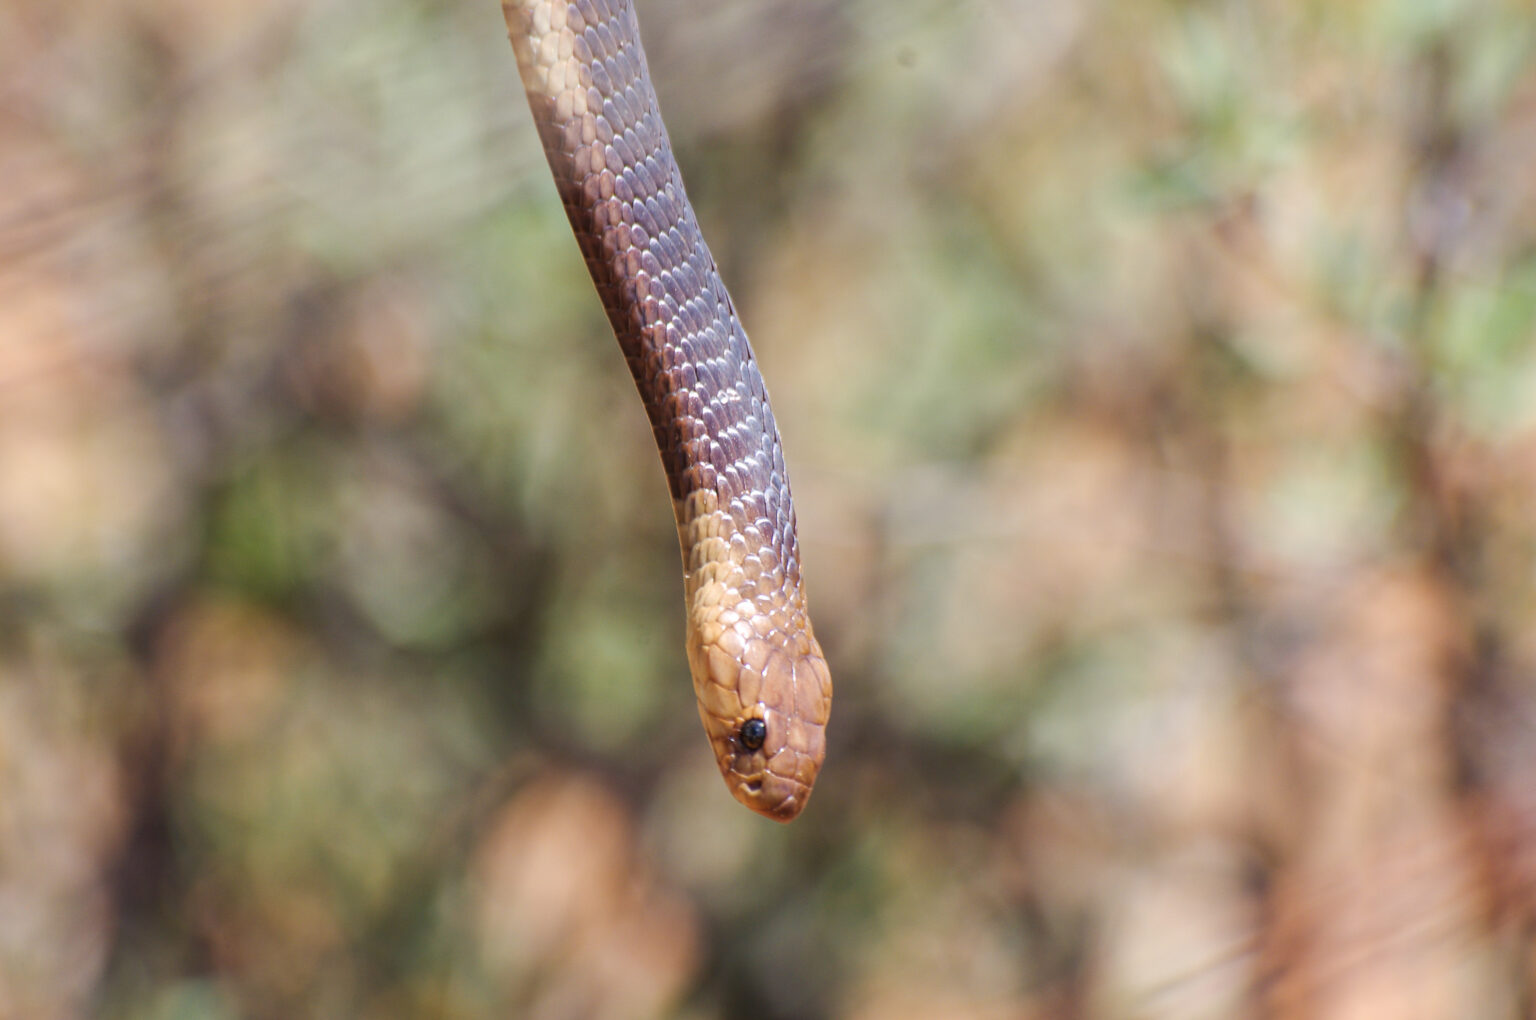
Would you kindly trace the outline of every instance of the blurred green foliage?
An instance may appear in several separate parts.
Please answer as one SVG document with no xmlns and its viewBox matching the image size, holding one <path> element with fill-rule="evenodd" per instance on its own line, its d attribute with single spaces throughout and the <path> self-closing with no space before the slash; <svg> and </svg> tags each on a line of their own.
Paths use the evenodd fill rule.
<svg viewBox="0 0 1536 1020">
<path fill-rule="evenodd" d="M 732 805 L 699 736 L 683 652 L 675 531 L 647 425 L 550 186 L 494 5 L 19 0 L 0 12 L 0 850 L 0 1018 L 447 1017 L 613 1018 L 1520 1017 L 1532 1002 L 1536 730 L 1536 18 L 1517 0 L 1118 3 L 904 0 L 641 4 L 652 68 L 699 215 L 755 340 L 789 453 L 811 600 L 838 688 L 827 771 L 804 818 L 782 829 Z"/>
</svg>

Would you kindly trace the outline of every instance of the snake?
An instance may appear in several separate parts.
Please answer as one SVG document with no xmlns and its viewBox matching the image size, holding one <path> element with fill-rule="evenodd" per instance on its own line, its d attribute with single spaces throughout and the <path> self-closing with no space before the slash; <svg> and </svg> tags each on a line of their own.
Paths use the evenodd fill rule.
<svg viewBox="0 0 1536 1020">
<path fill-rule="evenodd" d="M 503 11 L 527 100 L 564 209 L 648 416 L 670 490 L 683 564 L 686 653 L 701 721 L 727 786 L 738 801 L 766 818 L 789 822 L 803 811 L 825 758 L 833 686 L 827 660 L 813 632 L 803 591 L 795 512 L 780 437 L 756 357 L 700 229 L 659 111 L 632 0 L 503 0 Z"/>
</svg>

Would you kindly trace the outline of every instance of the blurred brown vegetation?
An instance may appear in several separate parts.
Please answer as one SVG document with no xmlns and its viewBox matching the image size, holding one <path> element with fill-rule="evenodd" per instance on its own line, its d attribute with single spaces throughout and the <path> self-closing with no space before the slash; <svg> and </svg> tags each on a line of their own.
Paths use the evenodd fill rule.
<svg viewBox="0 0 1536 1020">
<path fill-rule="evenodd" d="M 0 1017 L 871 1018 L 1517 1018 L 1536 1013 L 1536 16 L 1517 0 L 1278 0 L 1118 3 L 1077 0 L 646 0 L 641 12 L 663 101 L 699 213 L 756 342 L 789 448 L 813 609 L 839 685 L 828 766 L 808 812 L 790 828 L 749 817 L 722 790 L 691 706 L 671 512 L 647 427 L 546 177 L 495 3 L 9 0 L 0 24 Z"/>
</svg>

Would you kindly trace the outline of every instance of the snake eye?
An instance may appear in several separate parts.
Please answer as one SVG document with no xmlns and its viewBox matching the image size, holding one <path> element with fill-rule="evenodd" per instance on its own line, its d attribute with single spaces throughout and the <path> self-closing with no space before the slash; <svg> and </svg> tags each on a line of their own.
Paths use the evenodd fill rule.
<svg viewBox="0 0 1536 1020">
<path fill-rule="evenodd" d="M 739 732 L 739 738 L 743 746 L 749 750 L 759 750 L 763 745 L 767 736 L 767 727 L 762 719 L 752 718 L 742 723 Z"/>
</svg>

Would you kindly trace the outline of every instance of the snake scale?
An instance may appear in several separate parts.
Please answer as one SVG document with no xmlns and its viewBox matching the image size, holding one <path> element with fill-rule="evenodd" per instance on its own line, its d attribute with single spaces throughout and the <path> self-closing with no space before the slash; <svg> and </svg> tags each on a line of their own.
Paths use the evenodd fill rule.
<svg viewBox="0 0 1536 1020">
<path fill-rule="evenodd" d="M 790 821 L 803 810 L 824 759 L 832 686 L 828 665 L 811 628 L 802 587 L 795 517 L 780 439 L 758 364 L 688 201 L 653 89 L 631 0 L 503 0 L 503 10 L 529 104 L 564 208 L 648 414 L 670 488 L 683 559 L 687 650 L 700 716 L 726 784 L 738 801 L 768 818 Z"/>
</svg>

